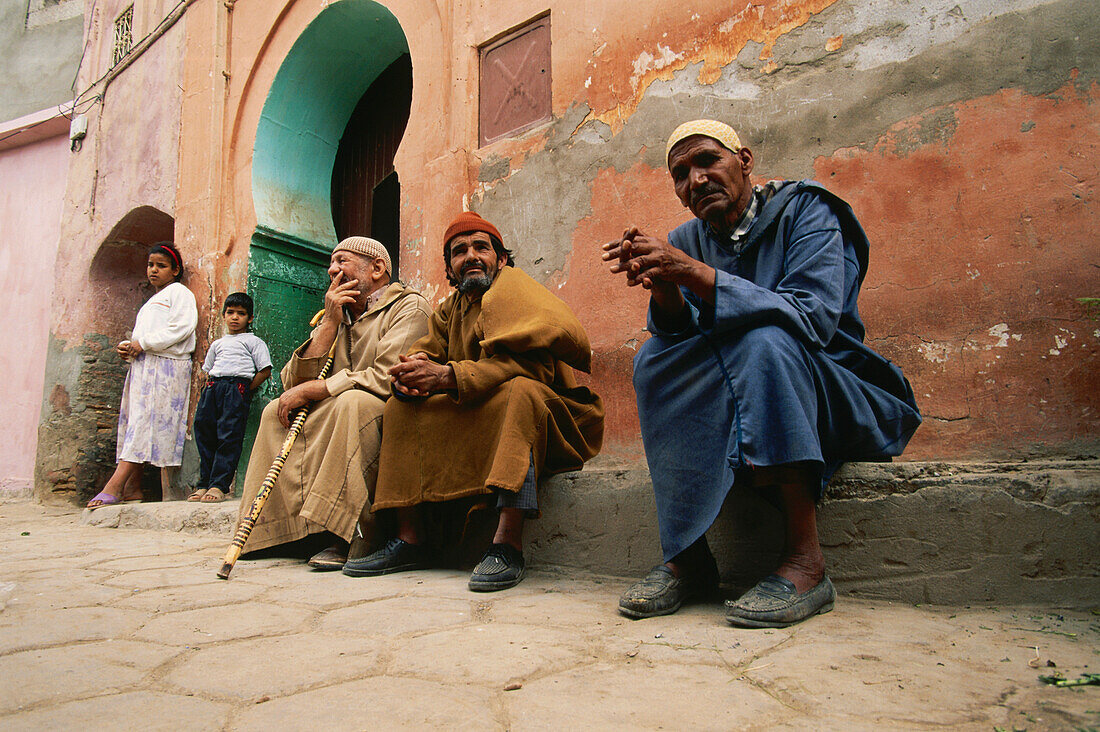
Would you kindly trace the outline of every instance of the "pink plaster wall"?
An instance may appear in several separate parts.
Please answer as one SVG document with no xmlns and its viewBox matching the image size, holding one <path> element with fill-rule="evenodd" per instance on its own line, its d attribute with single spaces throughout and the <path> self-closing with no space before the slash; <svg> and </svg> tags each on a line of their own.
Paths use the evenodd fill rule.
<svg viewBox="0 0 1100 732">
<path fill-rule="evenodd" d="M 89 282 L 89 268 L 97 250 L 117 224 L 136 207 L 149 206 L 174 217 L 179 151 L 180 101 L 182 93 L 179 82 L 183 32 L 178 24 L 157 41 L 154 52 L 144 53 L 109 86 L 101 102 L 90 106 L 86 111 L 89 132 L 80 151 L 73 153 L 63 216 L 64 234 L 81 245 L 60 251 L 57 266 L 63 285 L 58 288 L 58 307 L 54 309 L 53 333 L 68 348 L 79 346 L 86 333 L 101 333 L 114 341 L 124 337 L 124 331 L 104 332 L 104 323 L 132 323 L 137 311 L 128 299 L 123 307 L 113 300 L 103 298 L 103 292 Z M 131 273 L 119 273 L 120 278 L 136 287 L 144 280 L 144 268 L 139 266 Z M 79 88 L 83 88 L 95 78 L 83 68 Z M 185 268 L 193 262 L 192 252 L 183 247 Z"/>
<path fill-rule="evenodd" d="M 5 385 L 5 449 L 0 452 L 0 498 L 16 493 L 29 493 L 32 482 L 50 327 L 50 315 L 54 289 L 54 262 L 59 242 L 61 215 L 69 158 L 67 134 L 0 152 L 0 249 L 0 312 L 6 315 L 0 322 L 0 369 Z"/>
</svg>

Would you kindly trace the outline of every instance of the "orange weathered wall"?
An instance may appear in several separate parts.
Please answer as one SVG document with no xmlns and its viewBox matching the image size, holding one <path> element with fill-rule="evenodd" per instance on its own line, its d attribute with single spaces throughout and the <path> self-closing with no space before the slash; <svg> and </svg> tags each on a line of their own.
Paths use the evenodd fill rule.
<svg viewBox="0 0 1100 732">
<path fill-rule="evenodd" d="M 646 294 L 622 287 L 599 262 L 599 246 L 631 225 L 665 233 L 690 215 L 675 200 L 661 159 L 666 134 L 681 120 L 713 115 L 735 124 L 757 154 L 757 177 L 815 177 L 851 202 L 873 241 L 872 263 L 860 303 L 872 345 L 904 367 L 927 418 L 906 456 L 939 459 L 1093 453 L 1098 402 L 1096 325 L 1076 298 L 1100 294 L 1096 265 L 1095 155 L 1098 139 L 1095 42 L 1081 28 L 1100 29 L 1100 17 L 1090 2 L 1023 2 L 1011 13 L 993 1 L 893 9 L 871 2 L 777 0 L 731 8 L 704 2 L 676 5 L 646 0 L 551 3 L 554 121 L 514 138 L 477 146 L 477 45 L 543 12 L 538 3 L 457 3 L 448 11 L 430 2 L 387 2 L 408 36 L 414 67 L 413 110 L 396 163 L 402 182 L 403 271 L 434 300 L 447 294 L 439 248 L 442 229 L 464 202 L 493 219 L 516 250 L 518 264 L 556 291 L 579 312 L 591 335 L 596 360 L 590 382 L 608 403 L 607 457 L 631 460 L 642 457 L 630 376 L 633 353 L 644 338 Z M 278 13 L 257 5 L 238 5 L 234 13 L 222 155 L 227 162 L 220 221 L 226 266 L 218 264 L 219 290 L 243 282 L 242 263 L 253 223 L 248 157 L 264 94 L 289 46 L 324 4 L 299 0 Z M 1038 34 L 1054 40 L 1043 47 L 1031 42 Z"/>
<path fill-rule="evenodd" d="M 631 225 L 662 234 L 689 216 L 674 199 L 662 158 L 666 133 L 682 120 L 709 115 L 732 123 L 756 154 L 758 179 L 814 177 L 852 203 L 874 246 L 860 304 L 872 346 L 903 366 L 926 416 L 906 458 L 954 459 L 1096 454 L 1100 387 L 1097 322 L 1077 299 L 1100 294 L 1095 190 L 1100 130 L 1097 100 L 1097 7 L 1083 2 L 1031 2 L 1009 10 L 995 3 L 927 4 L 918 10 L 865 2 L 771 2 L 734 12 L 693 7 L 662 10 L 638 3 L 616 6 L 621 22 L 601 24 L 584 52 L 555 54 L 555 81 L 573 85 L 561 117 L 544 133 L 478 153 L 507 174 L 480 186 L 473 204 L 521 243 L 519 262 L 554 287 L 585 317 L 596 353 L 595 385 L 608 401 L 608 454 L 628 459 L 640 456 L 630 376 L 633 352 L 644 337 L 645 293 L 628 291 L 597 266 L 598 246 Z M 539 243 L 538 257 L 523 257 L 524 246 Z"/>
<path fill-rule="evenodd" d="M 497 223 L 520 266 L 570 302 L 590 331 L 595 370 L 586 380 L 604 396 L 609 417 L 604 459 L 632 462 L 642 458 L 631 379 L 631 357 L 645 336 L 645 293 L 625 288 L 601 264 L 598 247 L 631 225 L 662 234 L 689 217 L 673 196 L 663 160 L 665 138 L 681 120 L 707 116 L 733 123 L 756 156 L 757 178 L 816 178 L 850 202 L 872 239 L 871 265 L 860 304 L 871 344 L 906 370 L 926 418 L 905 457 L 949 460 L 1027 455 L 1096 455 L 1100 326 L 1077 299 L 1100 296 L 1096 170 L 1100 140 L 1100 5 L 1090 0 L 982 0 L 892 4 L 868 0 L 767 0 L 760 2 L 625 0 L 478 1 L 384 0 L 407 36 L 413 67 L 412 115 L 395 162 L 402 186 L 402 273 L 435 302 L 447 294 L 439 241 L 449 219 L 466 205 Z M 66 234 L 92 245 L 124 212 L 123 200 L 160 205 L 173 217 L 200 305 L 200 353 L 217 330 L 214 305 L 246 282 L 249 246 L 255 229 L 251 160 L 259 117 L 273 80 L 296 39 L 332 1 L 249 3 L 194 0 L 179 23 L 117 87 L 122 99 L 155 114 L 154 139 L 134 138 L 133 120 L 111 115 L 111 96 L 91 116 L 103 166 L 97 173 L 86 151 L 70 171 Z M 552 34 L 552 121 L 482 148 L 478 144 L 478 46 L 550 9 Z M 71 383 L 82 337 L 94 329 L 94 306 L 80 295 L 81 257 L 68 253 L 60 264 L 77 268 L 63 277 L 46 386 Z M 94 43 L 82 79 L 103 70 L 104 43 Z M 102 34 L 117 3 L 107 3 L 88 26 Z M 152 168 L 120 142 L 130 135 L 157 164 Z M 161 1 L 136 14 L 151 20 L 171 9 Z"/>
</svg>

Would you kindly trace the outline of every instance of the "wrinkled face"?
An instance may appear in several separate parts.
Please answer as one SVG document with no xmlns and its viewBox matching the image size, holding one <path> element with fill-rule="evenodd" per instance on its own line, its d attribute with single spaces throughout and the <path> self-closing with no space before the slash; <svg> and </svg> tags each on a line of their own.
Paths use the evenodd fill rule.
<svg viewBox="0 0 1100 732">
<path fill-rule="evenodd" d="M 458 281 L 457 289 L 464 294 L 485 292 L 492 284 L 500 270 L 507 262 L 506 255 L 498 255 L 492 244 L 489 234 L 482 232 L 472 232 L 454 237 L 449 244 L 448 274 Z"/>
<path fill-rule="evenodd" d="M 364 282 L 369 276 L 369 259 L 352 252 L 342 250 L 332 253 L 330 260 L 330 265 L 327 271 L 330 280 L 334 280 L 342 273 L 344 282 L 355 279 Z"/>
<path fill-rule="evenodd" d="M 704 220 L 721 233 L 727 234 L 751 201 L 752 187 L 749 176 L 753 166 L 752 152 L 743 147 L 735 154 L 712 138 L 696 135 L 687 138 L 676 144 L 670 152 L 668 162 L 676 193 L 682 204 L 698 218 Z"/>
<path fill-rule="evenodd" d="M 224 313 L 224 318 L 228 332 L 232 334 L 237 334 L 245 332 L 253 319 L 243 306 L 232 305 L 226 307 Z"/>
<path fill-rule="evenodd" d="M 157 252 L 148 255 L 147 264 L 147 280 L 157 291 L 174 282 L 179 273 L 179 269 L 167 253 Z"/>
</svg>

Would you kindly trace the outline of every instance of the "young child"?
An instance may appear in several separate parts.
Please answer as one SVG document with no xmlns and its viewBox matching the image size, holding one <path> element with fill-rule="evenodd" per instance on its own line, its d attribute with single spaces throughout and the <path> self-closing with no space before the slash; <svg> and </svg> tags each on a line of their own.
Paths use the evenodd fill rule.
<svg viewBox="0 0 1100 732">
<path fill-rule="evenodd" d="M 120 341 L 115 350 L 130 365 L 123 388 L 118 425 L 115 471 L 103 488 L 87 505 L 90 510 L 141 499 L 140 481 L 144 462 L 160 467 L 180 465 L 185 437 L 193 353 L 196 343 L 197 308 L 193 294 L 179 281 L 183 271 L 181 254 L 172 242 L 160 242 L 151 247 L 147 256 L 146 278 L 156 292 L 139 310 L 130 340 Z"/>
<path fill-rule="evenodd" d="M 211 343 L 202 368 L 207 375 L 207 382 L 200 396 L 193 424 L 193 431 L 200 458 L 200 475 L 198 484 L 188 501 L 221 502 L 231 493 L 236 468 L 240 457 L 252 394 L 270 376 L 272 364 L 266 343 L 249 330 L 253 320 L 254 304 L 252 298 L 243 292 L 234 292 L 226 298 L 223 311 L 227 334 Z"/>
</svg>

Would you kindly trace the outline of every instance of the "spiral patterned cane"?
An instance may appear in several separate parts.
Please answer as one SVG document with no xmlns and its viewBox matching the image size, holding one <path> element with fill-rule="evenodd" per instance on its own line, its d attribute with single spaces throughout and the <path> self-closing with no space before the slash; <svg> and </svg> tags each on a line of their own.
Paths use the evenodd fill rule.
<svg viewBox="0 0 1100 732">
<path fill-rule="evenodd" d="M 223 561 L 223 565 L 217 573 L 219 579 L 228 579 L 230 574 L 262 511 L 272 489 L 279 476 L 292 447 L 303 427 L 311 405 L 307 404 L 298 410 L 280 450 L 266 475 L 247 515 L 240 523 Z M 318 375 L 318 379 L 326 378 L 333 364 L 337 338 L 334 340 L 326 361 Z M 311 325 L 316 325 L 324 311 L 322 309 L 311 321 Z"/>
</svg>

